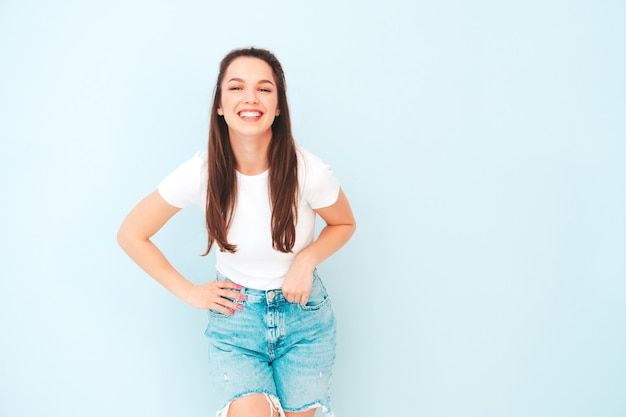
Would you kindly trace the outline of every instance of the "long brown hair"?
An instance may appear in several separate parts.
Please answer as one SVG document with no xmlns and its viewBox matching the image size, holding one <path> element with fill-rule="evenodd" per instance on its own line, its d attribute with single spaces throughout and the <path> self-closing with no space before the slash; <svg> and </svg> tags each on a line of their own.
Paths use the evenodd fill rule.
<svg viewBox="0 0 626 417">
<path fill-rule="evenodd" d="M 268 150 L 269 172 L 269 193 L 272 213 L 271 218 L 272 245 L 274 249 L 287 253 L 292 251 L 295 241 L 295 224 L 297 220 L 297 190 L 298 184 L 296 147 L 292 132 L 289 111 L 287 102 L 285 76 L 280 62 L 270 51 L 253 47 L 233 50 L 221 60 L 218 76 L 214 91 L 213 104 L 211 109 L 208 148 L 208 175 L 206 205 L 206 226 L 208 233 L 208 245 L 205 254 L 209 254 L 214 242 L 218 245 L 221 251 L 236 252 L 236 244 L 227 241 L 227 234 L 231 223 L 236 202 L 237 188 L 236 165 L 235 157 L 231 147 L 228 127 L 223 117 L 218 115 L 217 110 L 221 103 L 222 90 L 221 85 L 227 69 L 233 60 L 240 57 L 253 57 L 261 59 L 272 68 L 277 88 L 279 115 L 272 124 L 272 138 Z"/>
</svg>

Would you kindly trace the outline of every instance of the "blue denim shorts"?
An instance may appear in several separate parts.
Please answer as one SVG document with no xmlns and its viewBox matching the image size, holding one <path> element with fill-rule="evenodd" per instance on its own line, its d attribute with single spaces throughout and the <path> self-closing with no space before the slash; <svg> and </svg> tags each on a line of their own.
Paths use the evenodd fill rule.
<svg viewBox="0 0 626 417">
<path fill-rule="evenodd" d="M 330 379 L 335 358 L 336 334 L 336 323 L 330 299 L 318 274 L 314 271 L 312 289 L 306 306 L 287 302 L 280 289 L 272 290 L 257 290 L 243 287 L 240 292 L 246 295 L 246 300 L 237 302 L 243 305 L 243 309 L 230 316 L 210 309 L 207 329 L 205 333 L 209 342 L 209 375 L 216 395 L 223 408 L 217 413 L 218 417 L 226 416 L 231 402 L 248 394 L 263 394 L 279 411 L 298 412 L 321 407 L 328 417 L 332 416 L 330 405 Z M 218 273 L 217 280 L 230 280 Z"/>
</svg>

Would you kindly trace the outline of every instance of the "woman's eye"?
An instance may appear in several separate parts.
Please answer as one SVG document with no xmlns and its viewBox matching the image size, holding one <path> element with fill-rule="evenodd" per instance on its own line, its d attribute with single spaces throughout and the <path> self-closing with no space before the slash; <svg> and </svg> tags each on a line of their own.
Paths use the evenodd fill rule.
<svg viewBox="0 0 626 417">
<path fill-rule="evenodd" d="M 270 89 L 262 88 L 258 90 L 264 93 L 270 93 L 271 91 Z"/>
<path fill-rule="evenodd" d="M 229 90 L 231 91 L 235 91 L 242 90 L 242 88 L 237 86 L 232 86 L 234 87 L 230 87 Z"/>
</svg>

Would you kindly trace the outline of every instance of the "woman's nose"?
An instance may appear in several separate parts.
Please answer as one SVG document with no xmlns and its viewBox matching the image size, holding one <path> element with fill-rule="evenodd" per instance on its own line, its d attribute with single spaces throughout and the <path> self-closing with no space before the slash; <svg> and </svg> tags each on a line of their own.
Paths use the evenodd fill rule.
<svg viewBox="0 0 626 417">
<path fill-rule="evenodd" d="M 244 102 L 249 103 L 255 103 L 257 102 L 257 98 L 255 93 L 254 90 L 252 90 L 247 92 L 246 91 L 246 95 L 244 99 Z"/>
</svg>

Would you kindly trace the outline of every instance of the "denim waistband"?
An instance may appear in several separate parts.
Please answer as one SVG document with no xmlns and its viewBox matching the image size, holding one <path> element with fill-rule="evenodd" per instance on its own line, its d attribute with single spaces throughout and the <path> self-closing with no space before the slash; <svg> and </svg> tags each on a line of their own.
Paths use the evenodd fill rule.
<svg viewBox="0 0 626 417">
<path fill-rule="evenodd" d="M 259 303 L 276 302 L 285 301 L 285 299 L 281 289 L 261 290 L 245 287 L 243 287 L 239 290 L 235 290 L 246 295 L 246 302 L 251 303 Z M 218 272 L 217 275 L 217 281 L 228 281 L 233 282 L 232 280 Z"/>
<path fill-rule="evenodd" d="M 285 301 L 284 295 L 281 289 L 260 290 L 246 287 L 242 287 L 241 289 L 236 291 L 246 295 L 246 302 L 251 303 L 271 303 Z M 233 282 L 231 279 L 217 272 L 216 275 L 218 281 L 228 281 Z M 313 273 L 313 277 L 314 281 L 319 279 L 316 268 Z"/>
</svg>

